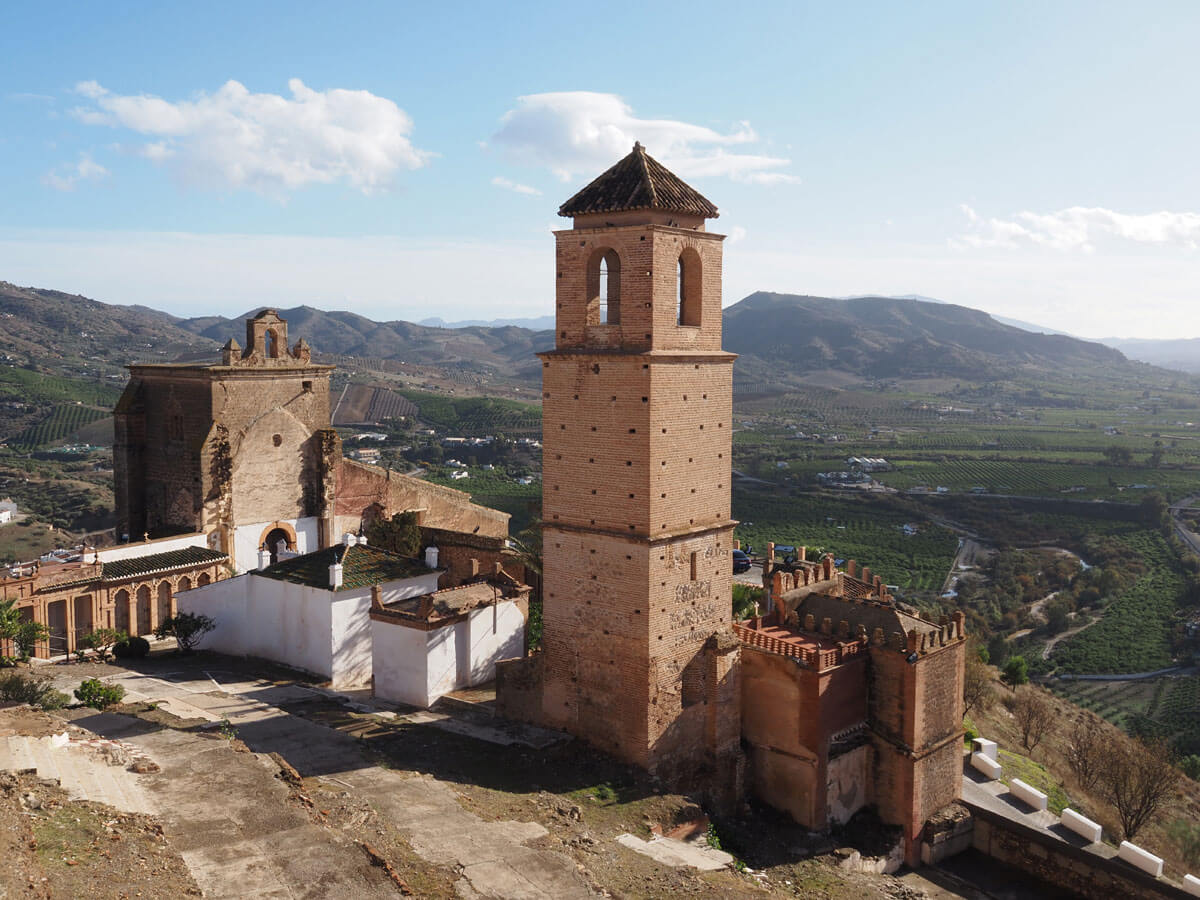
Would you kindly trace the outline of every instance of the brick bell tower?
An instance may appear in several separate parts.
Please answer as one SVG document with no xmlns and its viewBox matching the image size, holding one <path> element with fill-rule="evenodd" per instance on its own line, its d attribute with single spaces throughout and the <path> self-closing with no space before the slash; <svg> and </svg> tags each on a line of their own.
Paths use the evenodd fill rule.
<svg viewBox="0 0 1200 900">
<path fill-rule="evenodd" d="M 632 152 L 561 206 L 559 215 L 573 218 L 573 228 L 556 232 L 556 347 L 539 355 L 543 364 L 544 633 L 542 719 L 681 787 L 707 790 L 712 803 L 727 806 L 741 795 L 739 654 L 731 626 L 733 521 L 730 516 L 732 366 L 736 355 L 722 350 L 721 292 L 722 236 L 705 231 L 705 220 L 718 216 L 715 206 L 635 145 Z"/>
</svg>

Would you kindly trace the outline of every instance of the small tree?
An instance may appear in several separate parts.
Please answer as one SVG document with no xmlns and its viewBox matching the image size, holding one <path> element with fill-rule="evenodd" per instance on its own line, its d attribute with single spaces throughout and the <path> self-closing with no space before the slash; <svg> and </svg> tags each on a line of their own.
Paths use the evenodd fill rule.
<svg viewBox="0 0 1200 900">
<path fill-rule="evenodd" d="M 982 659 L 980 653 L 967 649 L 964 676 L 963 710 L 964 716 L 969 715 L 972 710 L 984 711 L 990 707 L 994 699 L 991 670 Z"/>
<path fill-rule="evenodd" d="M 1179 762 L 1179 767 L 1184 774 L 1189 778 L 1195 781 L 1200 781 L 1200 755 L 1192 754 L 1182 758 Z"/>
<path fill-rule="evenodd" d="M 1012 656 L 1006 662 L 1002 671 L 1001 680 L 1014 691 L 1019 686 L 1028 683 L 1028 665 L 1023 656 Z"/>
<path fill-rule="evenodd" d="M 207 633 L 214 629 L 216 623 L 211 617 L 201 614 L 183 612 L 165 620 L 160 624 L 155 633 L 157 638 L 175 637 L 179 651 L 186 654 L 193 652 L 198 641 Z"/>
<path fill-rule="evenodd" d="M 1064 754 L 1068 764 L 1076 778 L 1084 789 L 1090 790 L 1097 784 L 1106 764 L 1110 739 L 1100 719 L 1088 713 L 1081 713 L 1068 732 Z"/>
<path fill-rule="evenodd" d="M 79 644 L 82 648 L 93 650 L 99 660 L 103 662 L 107 661 L 114 645 L 127 640 L 128 636 L 125 631 L 111 628 L 102 628 L 93 630 L 79 639 Z"/>
<path fill-rule="evenodd" d="M 420 529 L 417 523 L 417 514 L 414 510 L 395 514 L 389 519 L 381 519 L 373 523 L 367 528 L 366 533 L 369 545 L 406 557 L 416 557 L 420 548 Z"/>
<path fill-rule="evenodd" d="M 27 660 L 35 653 L 37 644 L 49 638 L 51 632 L 45 624 L 29 621 L 18 624 L 12 639 L 17 647 L 21 660 Z"/>
<path fill-rule="evenodd" d="M 1117 810 L 1125 840 L 1132 840 L 1142 828 L 1175 795 L 1181 774 L 1172 764 L 1168 742 L 1162 739 L 1143 741 L 1124 738 L 1113 742 L 1108 751 L 1100 782 L 1109 800 Z"/>
<path fill-rule="evenodd" d="M 1029 687 L 1016 696 L 1012 704 L 1012 711 L 1022 737 L 1022 744 L 1027 751 L 1032 751 L 1042 740 L 1053 725 L 1055 714 L 1052 706 L 1037 688 Z"/>
</svg>

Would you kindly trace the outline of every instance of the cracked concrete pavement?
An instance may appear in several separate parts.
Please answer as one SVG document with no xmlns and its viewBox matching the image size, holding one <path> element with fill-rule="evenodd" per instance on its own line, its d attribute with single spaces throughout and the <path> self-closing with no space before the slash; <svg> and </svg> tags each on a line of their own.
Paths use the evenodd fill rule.
<svg viewBox="0 0 1200 900">
<path fill-rule="evenodd" d="M 105 679 L 125 685 L 128 699 L 167 700 L 171 713 L 217 723 L 227 720 L 254 754 L 278 753 L 303 776 L 328 779 L 371 803 L 384 818 L 403 833 L 415 852 L 425 861 L 455 867 L 462 875 L 455 888 L 463 898 L 581 898 L 594 896 L 575 862 L 564 853 L 527 846 L 548 832 L 539 823 L 485 821 L 462 807 L 451 787 L 431 777 L 393 771 L 369 763 L 352 737 L 279 708 L 283 704 L 322 696 L 314 689 L 298 683 L 282 685 L 217 671 L 144 674 L 125 671 Z M 231 752 L 228 743 L 193 733 L 158 728 L 123 716 L 97 714 L 75 720 L 78 725 L 141 747 L 164 771 L 143 778 L 172 842 L 180 851 L 207 896 L 223 897 L 395 896 L 395 887 L 367 863 L 346 865 L 346 853 L 332 853 L 339 837 L 309 822 L 302 812 L 286 810 L 287 787 L 273 775 L 277 769 L 266 757 Z M 264 789 L 279 802 L 261 803 Z M 70 678 L 69 669 L 54 676 Z"/>
</svg>

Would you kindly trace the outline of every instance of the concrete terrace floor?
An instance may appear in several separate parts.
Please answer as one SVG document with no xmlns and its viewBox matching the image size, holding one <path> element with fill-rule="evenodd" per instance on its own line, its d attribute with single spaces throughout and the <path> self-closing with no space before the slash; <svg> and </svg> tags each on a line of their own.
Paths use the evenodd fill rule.
<svg viewBox="0 0 1200 900">
<path fill-rule="evenodd" d="M 428 862 L 451 866 L 462 875 L 456 889 L 461 897 L 533 897 L 578 898 L 594 896 L 567 855 L 525 846 L 548 833 L 538 822 L 486 822 L 464 809 L 449 786 L 427 775 L 394 772 L 367 761 L 354 737 L 283 710 L 282 705 L 323 697 L 322 691 L 301 682 L 278 683 L 219 668 L 193 668 L 189 662 L 174 672 L 116 670 L 102 679 L 126 687 L 126 701 L 160 701 L 173 715 L 231 728 L 253 753 L 230 753 L 228 743 L 190 732 L 158 727 L 131 717 L 86 711 L 73 717 L 74 725 L 138 748 L 162 766 L 162 773 L 143 777 L 142 784 L 173 845 L 178 848 L 207 897 L 260 897 L 395 896 L 395 886 L 363 856 L 334 851 L 338 841 L 297 812 L 280 818 L 279 811 L 288 788 L 275 775 L 279 768 L 257 754 L 278 753 L 303 776 L 328 780 L 373 804 L 384 818 L 407 833 L 414 851 Z M 62 690 L 70 691 L 81 679 L 72 666 L 43 668 Z M 263 792 L 273 792 L 270 819 L 265 820 Z M 483 739 L 509 740 L 496 732 Z"/>
</svg>

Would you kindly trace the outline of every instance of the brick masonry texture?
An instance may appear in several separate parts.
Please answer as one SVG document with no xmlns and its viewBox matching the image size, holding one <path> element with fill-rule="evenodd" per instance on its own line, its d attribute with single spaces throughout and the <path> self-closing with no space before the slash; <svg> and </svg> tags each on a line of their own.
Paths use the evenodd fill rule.
<svg viewBox="0 0 1200 900">
<path fill-rule="evenodd" d="M 230 550 L 232 530 L 240 525 L 312 517 L 321 519 L 321 544 L 335 541 L 342 530 L 357 532 L 366 518 L 417 509 L 423 525 L 497 537 L 506 536 L 509 515 L 471 503 L 468 494 L 341 458 L 340 440 L 330 426 L 329 382 L 334 367 L 310 364 L 310 352 L 302 340 L 288 350 L 286 322 L 269 309 L 247 321 L 247 346 L 244 351 L 231 340 L 218 365 L 131 365 L 131 379 L 117 406 L 114 457 L 118 536 L 140 537 L 203 531 L 214 536 L 214 545 Z"/>
<path fill-rule="evenodd" d="M 671 785 L 703 789 L 711 804 L 729 810 L 740 795 L 748 748 L 749 779 L 758 795 L 813 829 L 823 829 L 874 802 L 885 821 L 903 826 L 908 861 L 917 862 L 923 825 L 932 813 L 959 796 L 963 639 L 961 623 L 936 625 L 899 610 L 881 587 L 834 572 L 830 557 L 820 570 L 778 576 L 791 587 L 772 628 L 815 629 L 823 652 L 788 653 L 784 642 L 731 624 L 733 524 L 730 517 L 732 355 L 721 350 L 721 236 L 703 230 L 711 205 L 680 216 L 643 201 L 642 149 L 636 151 L 566 204 L 576 227 L 556 233 L 556 346 L 539 355 L 543 364 L 543 652 L 498 666 L 498 708 L 506 715 L 566 730 L 617 756 L 661 774 Z"/>
<path fill-rule="evenodd" d="M 737 782 L 740 691 L 736 642 L 724 651 L 709 639 L 729 632 L 732 592 L 730 494 L 732 355 L 720 351 L 720 236 L 648 222 L 575 230 L 557 233 L 557 349 L 543 354 L 544 659 L 542 720 L 682 784 L 703 781 L 723 765 Z M 607 321 L 601 321 L 597 271 L 601 257 L 610 260 Z M 685 259 L 684 292 L 688 324 L 680 324 L 678 271 Z"/>
</svg>

